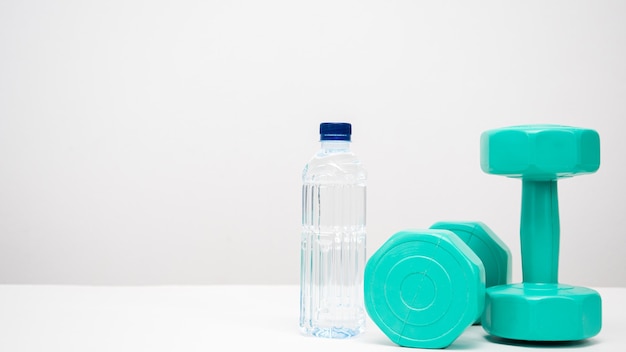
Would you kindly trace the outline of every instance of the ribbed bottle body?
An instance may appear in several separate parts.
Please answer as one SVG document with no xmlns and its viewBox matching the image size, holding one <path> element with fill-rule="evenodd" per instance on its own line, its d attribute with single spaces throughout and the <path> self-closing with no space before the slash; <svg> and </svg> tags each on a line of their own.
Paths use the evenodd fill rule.
<svg viewBox="0 0 626 352">
<path fill-rule="evenodd" d="M 308 163 L 303 175 L 302 200 L 301 267 L 300 328 L 306 334 L 323 337 L 342 338 L 358 335 L 364 330 L 366 314 L 363 301 L 363 273 L 366 262 L 366 174 L 356 156 L 347 150 L 323 150 Z"/>
</svg>

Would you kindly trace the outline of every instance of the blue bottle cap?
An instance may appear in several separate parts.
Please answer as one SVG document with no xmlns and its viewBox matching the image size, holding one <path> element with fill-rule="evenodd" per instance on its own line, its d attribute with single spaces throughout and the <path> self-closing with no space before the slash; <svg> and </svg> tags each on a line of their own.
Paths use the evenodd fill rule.
<svg viewBox="0 0 626 352">
<path fill-rule="evenodd" d="M 320 129 L 321 141 L 333 140 L 340 141 L 351 141 L 351 123 L 330 123 L 326 122 L 320 124 Z"/>
</svg>

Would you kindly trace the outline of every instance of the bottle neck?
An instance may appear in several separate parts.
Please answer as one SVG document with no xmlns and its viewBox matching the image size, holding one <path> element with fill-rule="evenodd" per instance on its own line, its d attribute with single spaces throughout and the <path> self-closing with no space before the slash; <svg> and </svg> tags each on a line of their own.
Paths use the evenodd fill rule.
<svg viewBox="0 0 626 352">
<path fill-rule="evenodd" d="M 322 141 L 321 142 L 321 147 L 324 151 L 333 152 L 346 151 L 350 149 L 350 141 L 330 140 L 324 140 Z"/>
</svg>

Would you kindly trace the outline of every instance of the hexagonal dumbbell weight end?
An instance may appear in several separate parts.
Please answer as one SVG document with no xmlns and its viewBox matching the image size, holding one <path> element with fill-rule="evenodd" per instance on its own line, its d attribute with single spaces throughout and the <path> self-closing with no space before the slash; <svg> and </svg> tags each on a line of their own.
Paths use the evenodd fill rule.
<svg viewBox="0 0 626 352">
<path fill-rule="evenodd" d="M 466 244 L 452 232 L 445 230 L 427 229 L 429 230 L 405 230 L 392 235 L 371 257 L 366 264 L 364 278 L 364 293 L 366 310 L 371 319 L 390 340 L 400 346 L 418 348 L 445 348 L 454 342 L 465 329 L 473 324 L 484 310 L 485 277 L 483 263 Z"/>
<path fill-rule="evenodd" d="M 488 174 L 500 175 L 528 180 L 551 180 L 583 174 L 592 173 L 598 170 L 600 163 L 600 146 L 599 135 L 595 130 L 575 127 L 556 125 L 522 125 L 490 130 L 481 134 L 481 169 Z"/>
<path fill-rule="evenodd" d="M 436 229 L 449 230 L 456 234 L 462 241 L 466 243 L 479 258 L 483 264 L 485 270 L 486 284 L 486 288 L 510 283 L 512 270 L 510 249 L 487 225 L 479 221 L 441 221 L 434 224 L 429 228 Z M 480 317 L 474 324 L 478 324 L 481 322 Z"/>
<path fill-rule="evenodd" d="M 575 341 L 589 338 L 598 334 L 602 326 L 601 298 L 598 292 L 592 289 L 561 284 L 547 284 L 522 283 L 516 284 L 496 286 L 488 289 L 485 304 L 485 310 L 482 320 L 482 327 L 493 336 L 515 340 L 536 341 Z"/>
</svg>

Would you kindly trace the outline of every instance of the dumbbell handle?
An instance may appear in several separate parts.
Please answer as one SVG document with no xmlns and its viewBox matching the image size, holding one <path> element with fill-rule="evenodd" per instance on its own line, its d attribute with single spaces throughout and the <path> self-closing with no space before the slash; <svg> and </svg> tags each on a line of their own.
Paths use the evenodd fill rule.
<svg viewBox="0 0 626 352">
<path fill-rule="evenodd" d="M 522 203 L 520 232 L 523 276 L 523 281 L 530 283 L 558 283 L 558 267 L 560 232 L 558 201 L 557 180 L 538 181 L 534 180 L 522 180 Z"/>
</svg>

